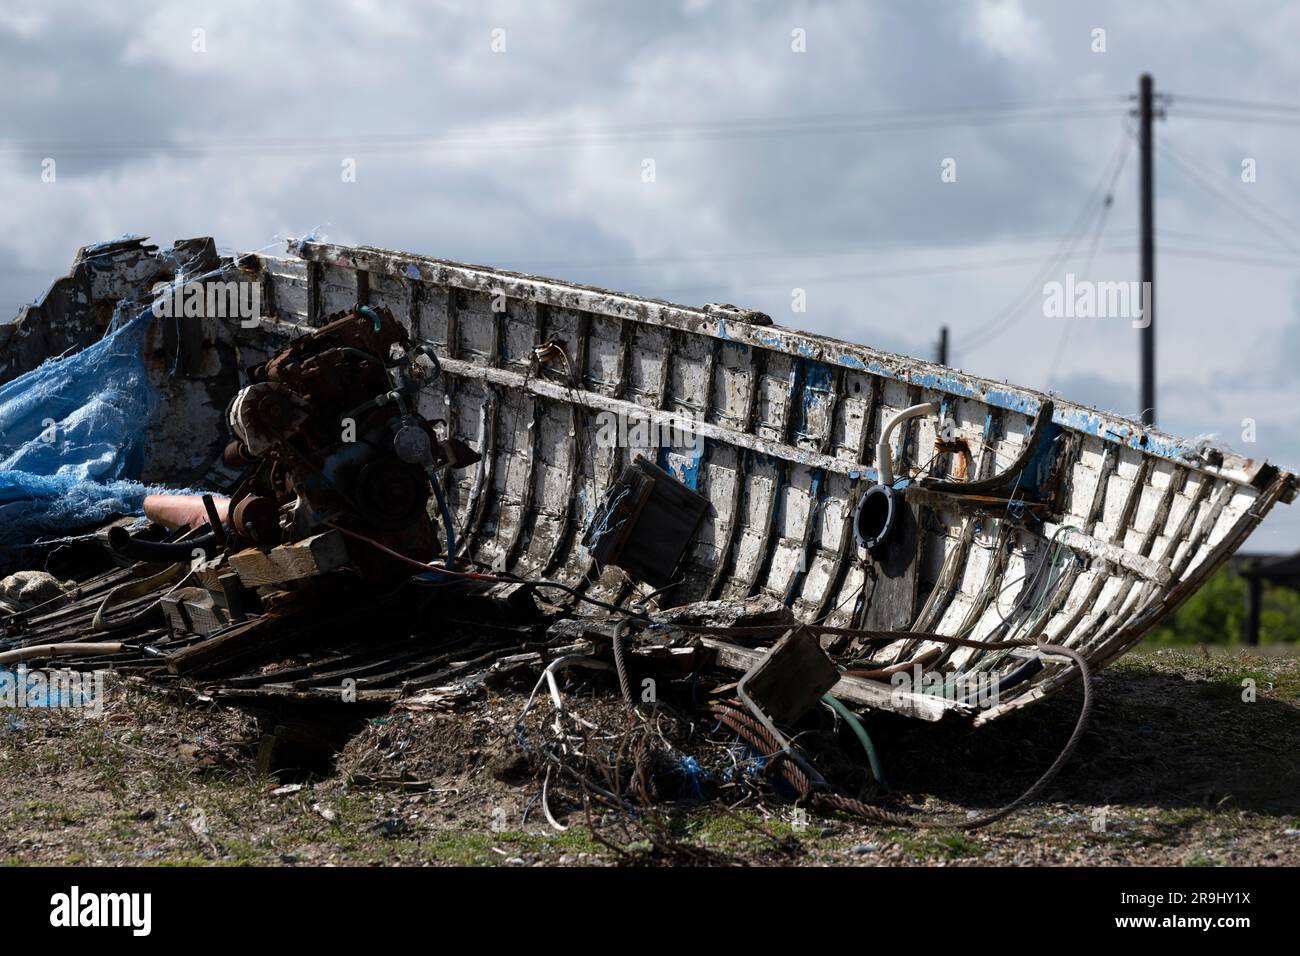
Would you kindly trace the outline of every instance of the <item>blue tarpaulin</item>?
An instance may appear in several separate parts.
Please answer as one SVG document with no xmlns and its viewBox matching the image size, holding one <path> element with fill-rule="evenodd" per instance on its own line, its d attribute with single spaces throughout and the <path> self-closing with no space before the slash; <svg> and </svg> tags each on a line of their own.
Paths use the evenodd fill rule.
<svg viewBox="0 0 1300 956">
<path fill-rule="evenodd" d="M 145 494 L 169 489 L 141 485 L 146 435 L 155 400 L 143 360 L 144 336 L 153 317 L 150 308 L 133 304 L 130 312 L 122 304 L 103 339 L 75 354 L 49 359 L 38 367 L 0 387 L 0 565 L 15 550 L 40 538 L 107 519 L 114 514 L 139 514 Z"/>
</svg>

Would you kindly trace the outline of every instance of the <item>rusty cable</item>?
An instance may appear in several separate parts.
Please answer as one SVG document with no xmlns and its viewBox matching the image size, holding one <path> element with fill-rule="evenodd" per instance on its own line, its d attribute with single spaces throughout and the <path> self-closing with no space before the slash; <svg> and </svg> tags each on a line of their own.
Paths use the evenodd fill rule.
<svg viewBox="0 0 1300 956">
<path fill-rule="evenodd" d="M 1037 645 L 1041 653 L 1066 657 L 1071 659 L 1079 669 L 1083 690 L 1083 701 L 1070 736 L 1057 757 L 1044 773 L 1022 794 L 1009 803 L 991 813 L 956 823 L 946 823 L 935 820 L 925 821 L 923 825 L 931 827 L 950 826 L 959 829 L 976 829 L 1005 818 L 1045 790 L 1055 778 L 1076 750 L 1092 710 L 1092 676 L 1085 659 L 1080 653 L 1063 645 L 1047 644 L 1041 637 Z"/>
<path fill-rule="evenodd" d="M 1092 709 L 1092 676 L 1084 657 L 1072 648 L 1050 644 L 1041 638 L 1035 643 L 1041 653 L 1070 658 L 1079 669 L 1083 687 L 1083 702 L 1069 738 L 1053 762 L 1030 787 L 1013 800 L 992 812 L 961 821 L 905 815 L 872 806 L 831 789 L 824 780 L 814 781 L 802 771 L 807 765 L 795 761 L 793 747 L 784 750 L 764 727 L 734 703 L 720 702 L 711 706 L 714 715 L 755 749 L 772 754 L 775 758 L 791 757 L 778 765 L 781 773 L 799 795 L 817 807 L 842 812 L 867 820 L 900 827 L 945 828 L 971 830 L 986 826 L 1009 816 L 1045 790 L 1076 751 Z"/>
<path fill-rule="evenodd" d="M 802 799 L 806 799 L 816 787 L 825 786 L 826 782 L 816 771 L 805 763 L 799 762 L 792 748 L 788 749 L 772 737 L 769 731 L 747 712 L 728 702 L 720 702 L 712 705 L 711 710 L 716 718 L 739 735 L 755 750 L 767 755 Z"/>
<path fill-rule="evenodd" d="M 916 821 L 911 817 L 868 804 L 845 795 L 829 791 L 821 791 L 811 796 L 810 801 L 817 808 L 841 812 L 867 820 L 899 828 L 907 828 L 915 825 Z"/>
<path fill-rule="evenodd" d="M 635 705 L 627 672 L 624 653 L 623 638 L 630 625 L 629 621 L 622 621 L 615 628 L 612 635 L 613 652 L 621 693 L 630 710 L 635 709 Z"/>
</svg>

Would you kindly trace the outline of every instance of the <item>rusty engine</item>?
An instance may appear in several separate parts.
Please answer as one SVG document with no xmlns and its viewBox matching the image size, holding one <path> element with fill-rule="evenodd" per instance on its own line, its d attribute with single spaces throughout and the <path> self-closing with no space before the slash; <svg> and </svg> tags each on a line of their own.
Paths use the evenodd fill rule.
<svg viewBox="0 0 1300 956">
<path fill-rule="evenodd" d="M 293 342 L 268 362 L 249 370 L 250 383 L 235 396 L 226 414 L 235 439 L 226 449 L 226 463 L 247 469 L 229 503 L 229 521 L 234 534 L 263 549 L 300 540 L 328 526 L 350 532 L 417 562 L 427 562 L 445 550 L 430 514 L 430 496 L 437 495 L 447 526 L 443 537 L 454 537 L 438 483 L 437 468 L 460 468 L 478 461 L 478 455 L 459 441 L 440 439 L 434 425 L 415 412 L 414 393 L 421 378 L 442 371 L 431 348 L 414 344 L 387 309 L 363 306 L 332 317 L 322 328 Z M 352 562 L 366 578 L 387 578 L 403 570 L 399 559 L 377 547 L 351 547 Z"/>
</svg>

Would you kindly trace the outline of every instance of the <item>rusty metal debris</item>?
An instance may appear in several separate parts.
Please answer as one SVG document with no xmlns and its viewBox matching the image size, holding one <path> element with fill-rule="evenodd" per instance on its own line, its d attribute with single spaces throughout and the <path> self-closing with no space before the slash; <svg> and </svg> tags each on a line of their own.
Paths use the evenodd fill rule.
<svg viewBox="0 0 1300 956">
<path fill-rule="evenodd" d="M 79 298 L 61 286 L 0 341 L 0 365 L 11 378 L 41 362 L 28 333 L 41 329 L 52 351 L 93 341 L 99 316 L 201 258 L 205 276 L 257 283 L 271 312 L 250 325 L 207 314 L 144 336 L 145 364 L 162 412 L 138 477 L 211 491 L 144 498 L 145 523 L 123 516 L 34 547 L 49 577 L 0 581 L 0 654 L 105 669 L 241 706 L 327 713 L 462 706 L 499 687 L 532 688 L 517 723 L 519 745 L 543 774 L 541 809 L 559 827 L 553 805 L 634 812 L 650 840 L 667 841 L 648 810 L 670 796 L 751 787 L 759 777 L 789 798 L 891 824 L 914 821 L 902 808 L 873 805 L 885 797 L 863 714 L 984 723 L 1053 692 L 1122 654 L 1229 556 L 1273 504 L 1295 497 L 1295 475 L 1035 393 L 772 325 L 766 317 L 730 306 L 682 307 L 569 284 L 378 250 L 294 243 L 294 257 L 219 257 L 208 239 L 160 252 L 138 240 L 85 250 L 74 270 Z M 868 751 L 849 776 L 824 773 L 800 730 L 833 721 L 835 743 Z M 687 423 L 688 439 L 658 445 L 645 436 Z M 1062 759 L 1028 793 L 1041 792 Z"/>
<path fill-rule="evenodd" d="M 285 558 L 256 566 L 254 585 L 265 584 L 279 572 L 303 577 L 326 572 L 350 559 L 366 578 L 386 582 L 406 573 L 404 565 L 391 551 L 417 562 L 428 562 L 440 549 L 428 505 L 440 480 L 436 471 L 445 466 L 464 467 L 476 463 L 478 455 L 438 435 L 432 424 L 415 412 L 418 383 L 423 374 L 419 351 L 388 309 L 360 306 L 295 341 L 268 362 L 249 370 L 250 384 L 239 391 L 229 407 L 228 418 L 233 437 L 225 455 L 227 463 L 246 465 L 246 475 L 231 495 L 231 529 L 241 542 Z M 291 554 L 275 546 L 292 546 L 331 527 L 376 545 L 347 556 L 337 538 L 326 566 L 313 551 L 303 568 L 292 568 Z"/>
</svg>

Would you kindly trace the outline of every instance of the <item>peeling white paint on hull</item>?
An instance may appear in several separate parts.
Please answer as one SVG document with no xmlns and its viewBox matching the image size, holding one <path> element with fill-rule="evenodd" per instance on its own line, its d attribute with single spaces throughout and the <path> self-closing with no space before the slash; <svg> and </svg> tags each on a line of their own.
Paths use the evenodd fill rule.
<svg viewBox="0 0 1300 956">
<path fill-rule="evenodd" d="M 263 360 L 286 340 L 359 303 L 386 307 L 440 357 L 443 373 L 421 393 L 420 409 L 484 455 L 449 488 L 463 556 L 528 577 L 546 576 L 607 602 L 626 602 L 648 592 L 616 568 L 597 569 L 580 544 L 583 528 L 623 467 L 641 453 L 710 499 L 712 507 L 679 569 L 680 583 L 655 597 L 660 605 L 765 594 L 787 603 L 800 620 L 996 641 L 1043 634 L 1101 666 L 1128 650 L 1234 552 L 1273 505 L 1295 497 L 1296 476 L 1267 464 L 1168 436 L 1138 423 L 1029 390 L 873 349 L 768 324 L 764 317 L 727 307 L 689 307 L 531 276 L 395 252 L 306 241 L 290 244 L 290 255 L 226 258 L 230 274 L 260 283 L 268 318 L 252 329 L 207 318 L 169 344 L 189 341 L 195 361 L 179 378 L 160 360 L 157 380 L 167 399 L 188 410 L 184 430 L 197 436 L 217 427 L 232 372 Z M 136 242 L 84 249 L 71 276 L 78 294 L 35 305 L 0 341 L 0 374 L 10 378 L 41 357 L 23 338 L 41 333 L 53 355 L 65 339 L 85 345 L 106 305 L 156 276 L 175 273 L 177 255 Z M 906 420 L 892 437 L 892 460 L 910 528 L 886 559 L 862 552 L 854 538 L 855 506 L 878 476 L 877 444 L 884 423 L 900 411 L 929 403 L 939 410 Z M 1029 653 L 954 647 L 911 637 L 870 655 L 877 666 L 895 665 L 937 647 L 933 668 L 1003 677 L 1021 671 Z M 1000 693 L 995 706 L 974 709 L 976 722 L 992 719 L 1058 688 L 1073 672 L 1047 660 L 1040 672 Z M 652 441 L 683 420 L 701 440 L 692 447 L 653 447 Z M 598 425 L 611 417 L 652 427 L 624 429 L 621 444 L 596 441 Z M 940 695 L 926 714 L 973 711 Z M 174 462 L 171 470 L 191 475 L 201 460 Z M 193 455 L 218 468 L 201 441 Z"/>
</svg>

